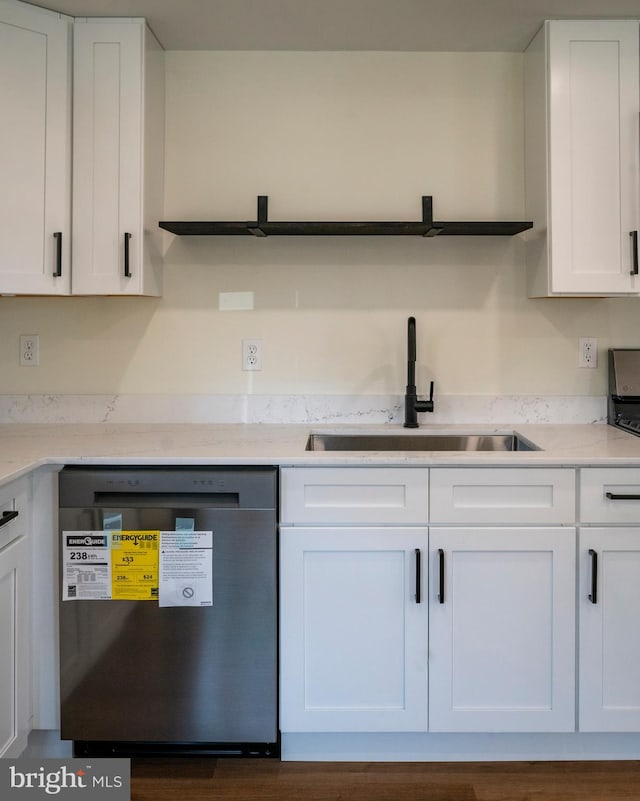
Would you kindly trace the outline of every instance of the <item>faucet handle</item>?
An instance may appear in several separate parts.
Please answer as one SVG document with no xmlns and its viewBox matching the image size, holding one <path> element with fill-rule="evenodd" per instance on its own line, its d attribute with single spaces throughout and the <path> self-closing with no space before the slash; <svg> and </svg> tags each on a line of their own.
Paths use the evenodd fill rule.
<svg viewBox="0 0 640 801">
<path fill-rule="evenodd" d="M 434 412 L 434 406 L 433 395 L 434 389 L 434 382 L 430 381 L 430 391 L 429 400 L 418 400 L 414 394 L 412 401 L 412 408 L 417 412 L 423 413 L 426 412 Z M 417 427 L 417 421 L 415 426 L 405 426 L 408 427 Z"/>
<path fill-rule="evenodd" d="M 429 399 L 426 403 L 427 407 L 426 411 L 430 412 L 434 412 L 434 403 L 433 399 L 434 391 L 434 382 L 433 380 L 430 382 Z"/>
</svg>

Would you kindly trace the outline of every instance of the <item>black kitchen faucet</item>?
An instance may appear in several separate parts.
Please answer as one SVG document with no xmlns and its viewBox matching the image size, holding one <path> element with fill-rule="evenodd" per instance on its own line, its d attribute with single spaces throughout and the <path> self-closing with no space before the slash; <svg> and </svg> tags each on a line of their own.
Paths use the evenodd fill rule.
<svg viewBox="0 0 640 801">
<path fill-rule="evenodd" d="M 407 369 L 407 384 L 405 392 L 405 416 L 404 427 L 413 428 L 419 427 L 417 413 L 430 412 L 434 411 L 433 393 L 434 389 L 434 382 L 430 381 L 430 389 L 429 400 L 419 400 L 416 393 L 415 378 L 416 346 L 416 322 L 414 317 L 408 317 L 408 346 Z"/>
</svg>

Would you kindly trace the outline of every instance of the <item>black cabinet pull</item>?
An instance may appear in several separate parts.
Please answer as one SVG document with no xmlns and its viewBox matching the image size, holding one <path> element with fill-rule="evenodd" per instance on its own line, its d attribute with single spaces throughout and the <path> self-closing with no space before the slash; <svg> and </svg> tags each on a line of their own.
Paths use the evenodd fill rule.
<svg viewBox="0 0 640 801">
<path fill-rule="evenodd" d="M 638 239 L 638 231 L 636 230 L 629 233 L 632 238 L 632 264 L 631 275 L 638 275 L 639 271 Z"/>
<path fill-rule="evenodd" d="M 18 517 L 20 511 L 15 510 L 11 511 L 4 511 L 0 518 L 0 527 L 4 526 L 12 520 Z"/>
<path fill-rule="evenodd" d="M 605 492 L 605 498 L 612 500 L 640 500 L 640 494 L 621 494 L 609 492 Z"/>
<path fill-rule="evenodd" d="M 597 581 L 598 559 L 597 552 L 593 549 L 589 549 L 589 554 L 591 557 L 591 591 L 588 597 L 592 604 L 597 604 Z"/>
<path fill-rule="evenodd" d="M 444 604 L 445 600 L 445 555 L 443 549 L 438 549 L 439 563 L 439 585 L 438 600 L 440 604 Z"/>
<path fill-rule="evenodd" d="M 132 234 L 125 231 L 124 236 L 124 277 L 131 278 L 130 265 L 129 248 L 129 244 Z"/>
<path fill-rule="evenodd" d="M 416 548 L 415 551 L 415 584 L 416 588 L 415 597 L 415 602 L 420 605 L 421 601 L 421 553 L 420 549 Z"/>
<path fill-rule="evenodd" d="M 52 276 L 56 277 L 62 277 L 62 232 L 54 232 L 53 236 L 56 240 L 56 266 Z"/>
</svg>

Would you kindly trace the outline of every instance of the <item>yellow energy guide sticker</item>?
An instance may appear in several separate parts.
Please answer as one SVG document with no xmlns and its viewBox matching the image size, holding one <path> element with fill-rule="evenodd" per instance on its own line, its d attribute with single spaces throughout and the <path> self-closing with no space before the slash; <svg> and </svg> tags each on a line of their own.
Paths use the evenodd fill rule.
<svg viewBox="0 0 640 801">
<path fill-rule="evenodd" d="M 113 531 L 111 538 L 112 600 L 158 600 L 159 570 L 159 553 L 160 531 Z"/>
</svg>

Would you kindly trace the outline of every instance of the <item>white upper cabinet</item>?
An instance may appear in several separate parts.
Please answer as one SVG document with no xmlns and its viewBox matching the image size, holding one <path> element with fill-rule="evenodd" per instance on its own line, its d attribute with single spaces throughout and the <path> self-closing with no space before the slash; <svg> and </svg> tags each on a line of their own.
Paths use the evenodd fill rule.
<svg viewBox="0 0 640 801">
<path fill-rule="evenodd" d="M 67 294 L 70 287 L 70 242 L 71 238 L 70 173 L 70 53 L 71 19 L 24 3 L 0 0 L 0 108 L 3 122 L 0 126 L 0 258 L 0 293 Z"/>
<path fill-rule="evenodd" d="M 535 224 L 527 245 L 528 292 L 530 296 L 640 294 L 640 278 L 634 274 L 634 242 L 640 223 L 639 180 L 640 158 L 640 87 L 639 24 L 637 20 L 567 20 L 546 22 L 525 53 L 526 214 Z"/>
<path fill-rule="evenodd" d="M 0 199 L 0 294 L 85 295 L 157 295 L 161 294 L 161 233 L 157 223 L 162 216 L 164 159 L 164 65 L 162 48 L 147 28 L 144 19 L 73 19 L 14 0 L 0 0 L 0 100 L 3 119 L 11 122 L 0 127 L 0 179 L 3 189 Z"/>
<path fill-rule="evenodd" d="M 157 221 L 162 217 L 164 141 L 164 76 L 163 51 L 142 19 L 77 19 L 74 29 L 74 109 L 73 122 L 74 144 L 73 169 L 73 271 L 72 290 L 74 294 L 159 295 L 161 290 L 161 240 Z"/>
</svg>

